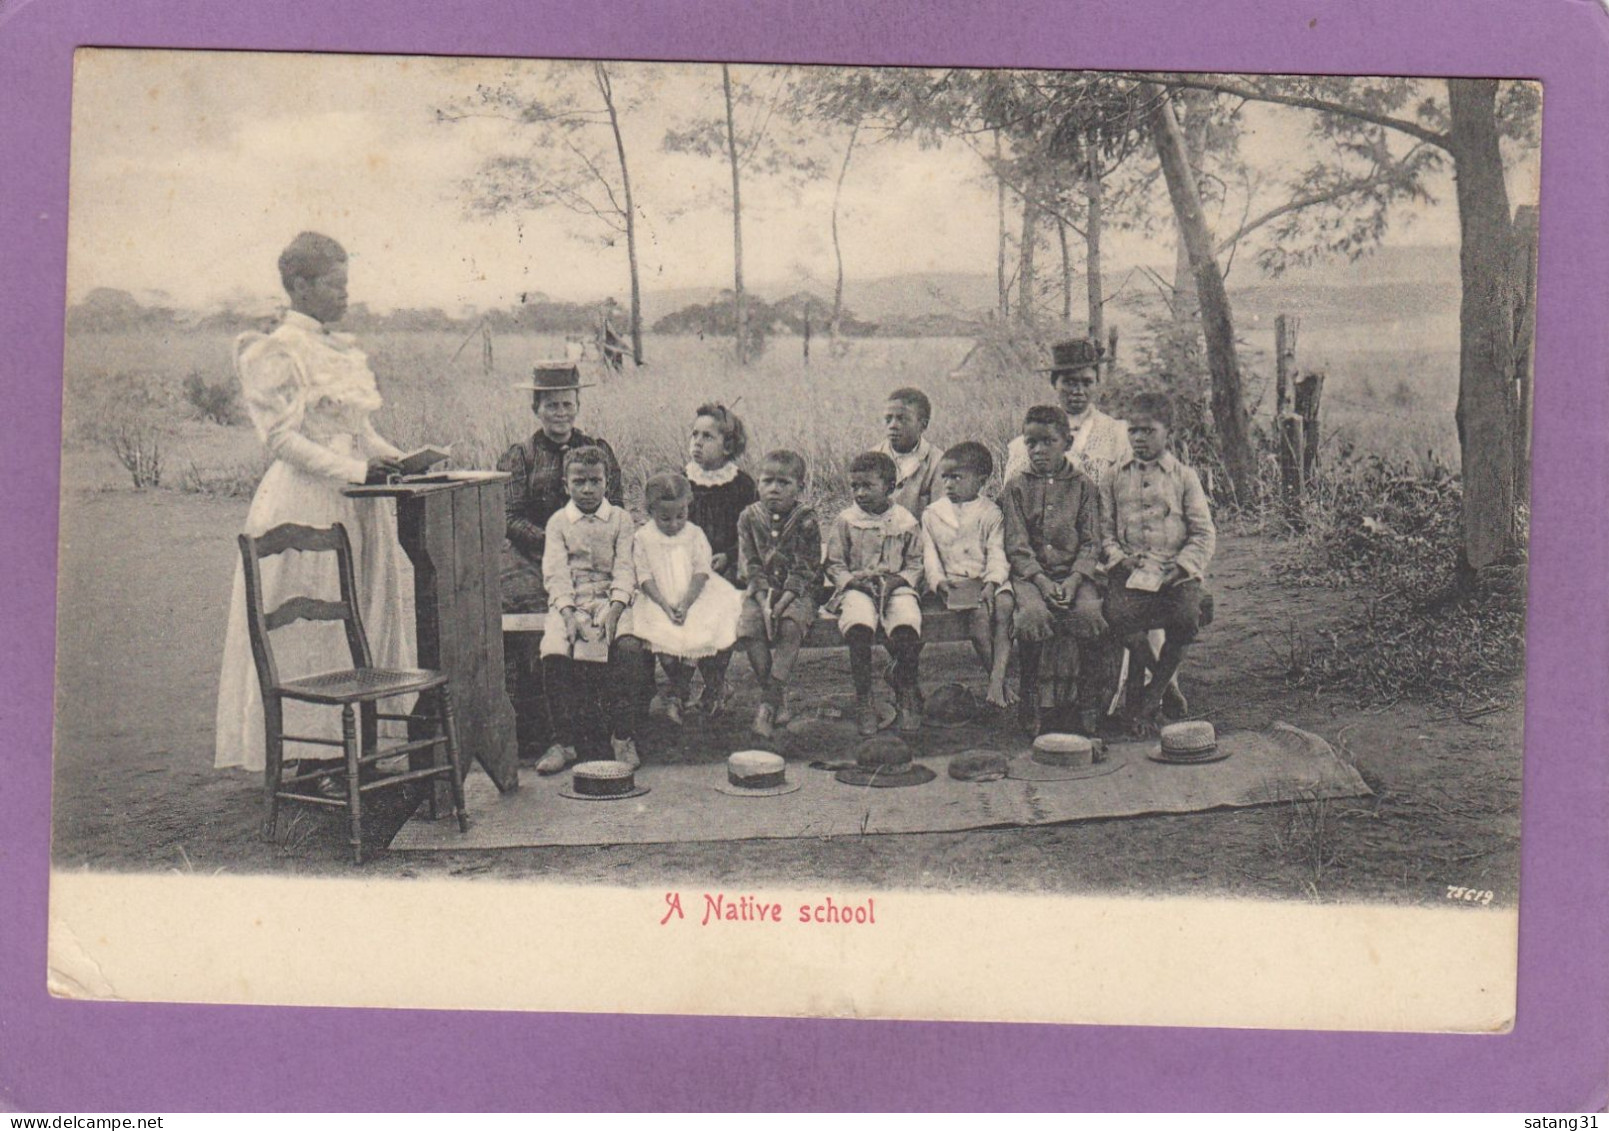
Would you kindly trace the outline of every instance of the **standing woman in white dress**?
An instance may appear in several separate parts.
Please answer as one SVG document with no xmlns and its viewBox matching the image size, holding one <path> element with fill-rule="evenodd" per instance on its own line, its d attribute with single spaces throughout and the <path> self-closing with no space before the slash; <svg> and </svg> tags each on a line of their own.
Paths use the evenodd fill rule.
<svg viewBox="0 0 1609 1131">
<path fill-rule="evenodd" d="M 375 431 L 371 417 L 383 404 L 366 356 L 348 335 L 330 332 L 347 310 L 347 253 L 335 239 L 306 231 L 288 245 L 277 262 L 291 308 L 270 334 L 245 333 L 235 342 L 235 365 L 254 430 L 274 459 L 256 490 L 244 528 L 255 537 L 286 521 L 320 528 L 342 522 L 351 541 L 361 615 L 376 667 L 409 668 L 416 662 L 414 628 L 403 601 L 413 574 L 399 545 L 391 501 L 384 499 L 351 499 L 341 492 L 350 485 L 385 481 L 402 453 Z M 261 771 L 265 764 L 263 705 L 248 634 L 243 572 L 237 559 L 216 716 L 215 766 Z M 341 623 L 302 621 L 274 631 L 272 641 L 278 672 L 283 679 L 351 667 L 351 657 Z M 299 594 L 339 600 L 339 585 L 334 555 L 290 552 L 262 560 L 263 603 L 268 610 Z M 340 739 L 339 712 L 286 701 L 285 733 Z M 340 747 L 287 743 L 288 758 L 340 760 Z"/>
</svg>

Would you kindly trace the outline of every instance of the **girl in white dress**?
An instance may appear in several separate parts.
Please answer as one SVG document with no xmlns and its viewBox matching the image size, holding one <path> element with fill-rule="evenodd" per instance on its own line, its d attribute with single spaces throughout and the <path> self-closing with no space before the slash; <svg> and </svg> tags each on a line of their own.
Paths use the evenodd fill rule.
<svg viewBox="0 0 1609 1131">
<path fill-rule="evenodd" d="M 651 521 L 635 533 L 633 548 L 639 595 L 632 608 L 633 634 L 647 642 L 671 675 L 670 705 L 678 716 L 691 684 L 692 662 L 709 657 L 734 646 L 742 595 L 713 569 L 711 547 L 702 529 L 687 520 L 692 494 L 690 482 L 679 473 L 653 475 L 645 485 L 645 502 Z"/>
<path fill-rule="evenodd" d="M 376 667 L 414 667 L 416 652 L 413 623 L 405 605 L 413 574 L 397 540 L 395 517 L 390 500 L 356 500 L 341 494 L 348 485 L 385 481 L 402 453 L 377 433 L 370 418 L 383 404 L 366 357 L 349 336 L 328 331 L 346 311 L 347 256 L 339 242 L 317 233 L 302 233 L 282 253 L 278 267 L 292 307 L 272 334 L 244 333 L 235 344 L 235 364 L 254 429 L 275 460 L 257 487 L 244 528 L 255 537 L 286 521 L 322 528 L 342 522 L 351 541 L 361 614 Z M 226 638 L 216 719 L 215 766 L 261 771 L 265 763 L 263 705 L 248 634 L 243 573 L 237 560 Z M 274 631 L 271 638 L 278 674 L 284 679 L 353 666 L 340 622 L 302 622 Z M 294 594 L 340 599 L 334 555 L 290 552 L 262 560 L 263 603 L 269 611 Z M 284 727 L 287 734 L 340 739 L 339 711 L 286 701 Z M 288 758 L 341 759 L 340 748 L 287 743 Z M 385 712 L 407 707 L 393 702 L 380 707 Z"/>
</svg>

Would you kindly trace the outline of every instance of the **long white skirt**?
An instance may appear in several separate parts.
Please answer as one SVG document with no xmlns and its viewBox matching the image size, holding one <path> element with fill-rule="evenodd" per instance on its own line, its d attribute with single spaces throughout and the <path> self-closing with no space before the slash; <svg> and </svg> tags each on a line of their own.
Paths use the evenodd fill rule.
<svg viewBox="0 0 1609 1131">
<path fill-rule="evenodd" d="M 309 474 L 278 460 L 267 471 L 255 494 L 244 529 L 255 537 L 282 523 L 293 522 L 315 527 L 343 523 L 352 546 L 360 611 L 375 667 L 414 668 L 417 654 L 411 600 L 412 570 L 397 540 L 394 504 L 390 499 L 352 499 L 340 493 L 344 484 Z M 266 761 L 262 696 L 248 633 L 243 569 L 237 558 L 224 652 L 216 719 L 215 766 L 261 771 Z M 300 621 L 270 633 L 274 658 L 280 680 L 352 667 L 351 654 L 340 621 Z M 271 610 L 293 595 L 339 600 L 339 582 L 335 554 L 287 552 L 261 561 L 264 609 Z M 284 733 L 340 740 L 341 733 L 339 708 L 285 701 Z M 342 757 L 337 747 L 286 743 L 285 758 L 329 759 Z M 381 711 L 404 714 L 412 706 L 408 700 L 382 701 Z"/>
</svg>

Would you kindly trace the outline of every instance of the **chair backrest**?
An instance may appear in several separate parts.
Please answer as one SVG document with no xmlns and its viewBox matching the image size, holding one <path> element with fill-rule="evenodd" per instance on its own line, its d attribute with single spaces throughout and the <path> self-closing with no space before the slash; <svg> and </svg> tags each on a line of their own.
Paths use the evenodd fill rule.
<svg viewBox="0 0 1609 1131">
<path fill-rule="evenodd" d="M 244 573 L 249 637 L 264 699 L 278 692 L 279 683 L 269 635 L 277 629 L 302 620 L 343 621 L 354 668 L 371 667 L 369 647 L 359 613 L 350 542 L 345 528 L 339 522 L 327 528 L 315 528 L 297 524 L 282 524 L 257 537 L 242 533 L 238 538 Z M 287 552 L 335 554 L 340 586 L 340 601 L 332 601 L 303 594 L 289 595 L 275 609 L 265 609 L 262 560 Z"/>
</svg>

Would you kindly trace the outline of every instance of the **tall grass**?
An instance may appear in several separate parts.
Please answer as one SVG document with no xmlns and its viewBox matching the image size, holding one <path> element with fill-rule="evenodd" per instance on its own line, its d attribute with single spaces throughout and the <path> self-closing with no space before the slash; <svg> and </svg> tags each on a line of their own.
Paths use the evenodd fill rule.
<svg viewBox="0 0 1609 1131">
<path fill-rule="evenodd" d="M 975 438 L 992 448 L 1000 462 L 1027 406 L 1054 399 L 1042 379 L 948 378 L 973 345 L 970 339 L 853 339 L 837 355 L 819 342 L 807 367 L 796 338 L 775 338 L 761 358 L 746 368 L 734 364 L 728 339 L 650 336 L 647 366 L 614 376 L 592 366 L 587 379 L 601 383 L 583 393 L 581 427 L 608 440 L 621 456 L 632 498 L 648 474 L 684 463 L 686 430 L 697 404 L 712 398 L 735 408 L 751 426 L 750 465 L 766 450 L 788 446 L 801 452 L 812 466 L 812 496 L 826 508 L 847 494 L 843 468 L 853 455 L 881 440 L 879 421 L 885 394 L 901 384 L 922 387 L 935 403 L 931 438 L 940 445 Z M 177 329 L 163 333 L 80 333 L 68 337 L 64 397 L 67 446 L 102 446 L 113 429 L 132 420 L 161 427 L 175 466 L 187 469 L 177 485 L 228 483 L 231 495 L 262 461 L 261 448 L 248 428 L 199 422 L 182 386 L 193 375 L 210 386 L 233 383 L 230 335 Z M 511 389 L 539 358 L 564 355 L 559 336 L 499 335 L 494 340 L 494 370 L 485 373 L 478 349 L 455 354 L 464 336 L 455 332 L 390 332 L 361 338 L 387 401 L 377 425 L 400 446 L 451 442 L 460 465 L 490 467 L 505 449 L 535 428 L 526 395 Z M 1457 468 L 1452 406 L 1456 393 L 1457 351 L 1394 345 L 1361 325 L 1311 351 L 1312 361 L 1330 368 L 1325 394 L 1326 455 L 1355 451 L 1423 461 L 1428 451 Z M 1257 420 L 1267 419 L 1272 399 L 1265 373 L 1247 381 Z M 1120 372 L 1106 399 L 1119 404 L 1135 378 Z M 1134 358 L 1137 338 L 1124 351 Z"/>
</svg>

